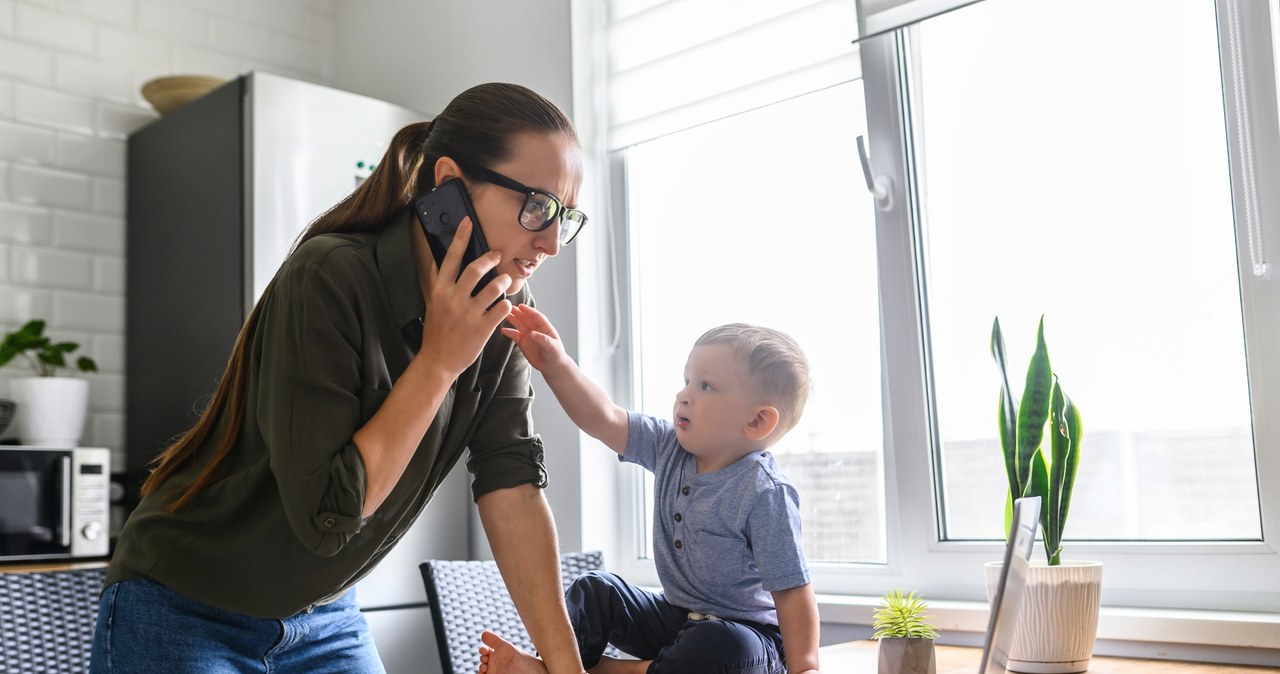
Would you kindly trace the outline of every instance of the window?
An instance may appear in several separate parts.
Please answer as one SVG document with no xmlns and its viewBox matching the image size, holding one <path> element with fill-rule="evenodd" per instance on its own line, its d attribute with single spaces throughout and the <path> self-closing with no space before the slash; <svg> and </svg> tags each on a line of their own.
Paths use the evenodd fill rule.
<svg viewBox="0 0 1280 674">
<path fill-rule="evenodd" d="M 1067 536 L 1077 540 L 1261 540 L 1261 529 L 1217 35 L 1213 2 L 1172 2 L 1153 13 L 1145 2 L 1026 3 L 991 0 L 919 25 L 920 163 L 930 354 L 947 539 L 999 538 L 1006 485 L 993 421 L 998 380 L 988 346 L 993 316 L 1000 315 L 1010 355 L 1011 384 L 1017 396 L 1042 313 L 1054 370 L 1082 413 L 1086 432 Z"/>
<path fill-rule="evenodd" d="M 972 598 L 972 589 L 954 575 L 999 536 L 1004 488 L 993 431 L 998 380 L 988 349 L 992 318 L 1000 315 L 1010 353 L 1011 382 L 1018 392 L 1041 314 L 1054 367 L 1084 416 L 1084 447 L 1066 537 L 1066 556 L 1106 563 L 1103 605 L 1258 610 L 1280 603 L 1278 547 L 1262 523 L 1274 520 L 1277 437 L 1266 422 L 1280 374 L 1268 347 L 1278 336 L 1268 317 L 1280 300 L 1271 280 L 1254 275 L 1278 232 L 1262 225 L 1278 203 L 1249 186 L 1276 179 L 1275 83 L 1258 77 L 1258 63 L 1271 65 L 1270 39 L 1258 3 L 1186 1 L 1156 5 L 1141 0 L 1033 3 L 989 0 L 861 44 L 872 163 L 892 186 L 898 208 L 878 213 L 885 333 L 920 336 L 915 343 L 885 343 L 891 456 L 898 478 L 889 490 L 934 503 L 929 513 L 908 499 L 888 502 L 904 526 L 900 560 L 890 538 L 890 562 L 931 592 Z"/>
<path fill-rule="evenodd" d="M 1055 370 L 1084 415 L 1085 444 L 1067 536 L 1068 555 L 1106 563 L 1105 605 L 1267 611 L 1280 604 L 1280 553 L 1267 523 L 1280 521 L 1280 433 L 1267 422 L 1280 414 L 1280 321 L 1280 279 L 1265 276 L 1269 247 L 1280 243 L 1280 194 L 1255 187 L 1280 183 L 1280 151 L 1270 30 L 1265 3 L 1129 0 L 985 1 L 859 42 L 854 66 L 831 59 L 825 71 L 847 69 L 849 75 L 811 87 L 794 77 L 780 91 L 734 81 L 731 97 L 710 77 L 705 100 L 667 102 L 663 90 L 616 92 L 642 78 L 611 72 L 609 121 L 613 195 L 625 224 L 623 312 L 631 341 L 619 354 L 635 407 L 666 418 L 689 347 L 704 329 L 731 320 L 757 321 L 788 331 L 806 348 L 819 376 L 805 420 L 775 451 L 802 493 L 806 526 L 817 591 L 875 595 L 905 582 L 935 599 L 983 600 L 981 565 L 999 553 L 1005 485 L 994 433 L 998 377 L 987 347 L 993 317 L 1002 319 L 1017 391 L 1042 313 Z M 699 2 L 671 1 L 637 9 L 607 35 L 640 43 L 637 25 L 695 26 L 656 14 Z M 712 60 L 708 48 L 679 40 L 658 57 L 624 59 L 628 68 L 677 76 L 686 53 Z M 866 134 L 872 170 L 890 187 L 891 207 L 880 210 L 866 191 L 853 138 Z M 802 2 L 811 27 L 833 23 L 817 10 L 849 2 Z M 633 522 L 648 505 L 624 514 Z"/>
<path fill-rule="evenodd" d="M 632 146 L 626 154 L 632 269 L 632 311 L 640 408 L 644 412 L 669 420 L 690 347 L 706 329 L 729 322 L 748 322 L 782 329 L 798 341 L 811 362 L 816 385 L 799 425 L 770 450 L 800 493 L 807 556 L 813 561 L 882 563 L 885 559 L 883 506 L 882 425 L 874 220 L 870 194 L 861 189 L 855 143 L 864 126 L 861 84 L 854 81 Z"/>
</svg>

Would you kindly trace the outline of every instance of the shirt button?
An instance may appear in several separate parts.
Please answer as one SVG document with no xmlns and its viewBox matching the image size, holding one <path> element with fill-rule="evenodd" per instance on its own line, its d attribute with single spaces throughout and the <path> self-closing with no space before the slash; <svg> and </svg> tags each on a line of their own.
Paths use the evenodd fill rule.
<svg viewBox="0 0 1280 674">
<path fill-rule="evenodd" d="M 681 514 L 679 513 L 675 513 L 674 516 L 674 520 L 677 522 L 681 522 L 683 518 Z"/>
<path fill-rule="evenodd" d="M 674 541 L 674 547 L 677 549 L 682 549 L 683 545 L 682 541 L 678 539 Z"/>
<path fill-rule="evenodd" d="M 324 526 L 327 528 L 333 528 L 336 524 L 336 520 L 332 517 L 327 517 L 324 521 Z"/>
<path fill-rule="evenodd" d="M 688 486 L 684 486 L 681 490 L 682 494 L 687 496 L 690 492 L 690 488 Z"/>
</svg>

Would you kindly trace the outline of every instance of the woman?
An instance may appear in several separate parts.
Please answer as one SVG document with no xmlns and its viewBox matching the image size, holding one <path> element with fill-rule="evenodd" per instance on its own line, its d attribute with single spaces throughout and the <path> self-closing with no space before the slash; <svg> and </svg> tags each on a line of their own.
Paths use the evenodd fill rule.
<svg viewBox="0 0 1280 674">
<path fill-rule="evenodd" d="M 245 322 L 213 399 L 193 428 L 162 453 L 143 488 L 143 499 L 122 530 L 102 596 L 91 662 L 92 672 L 382 672 L 378 655 L 350 587 L 377 564 L 415 519 L 464 450 L 488 540 L 521 614 L 551 673 L 582 671 L 560 590 L 554 523 L 540 488 L 546 484 L 541 442 L 532 431 L 530 365 L 497 328 L 517 302 L 532 303 L 525 281 L 576 234 L 586 217 L 573 208 L 582 179 L 581 150 L 572 124 L 551 102 L 517 84 L 487 84 L 460 93 L 435 120 L 411 125 L 397 133 L 375 172 L 355 191 L 309 226 Z M 466 185 L 491 251 L 463 269 L 460 261 L 472 224 L 466 219 L 439 266 L 409 205 L 412 198 L 454 177 Z M 490 268 L 499 275 L 473 297 L 471 291 Z"/>
</svg>

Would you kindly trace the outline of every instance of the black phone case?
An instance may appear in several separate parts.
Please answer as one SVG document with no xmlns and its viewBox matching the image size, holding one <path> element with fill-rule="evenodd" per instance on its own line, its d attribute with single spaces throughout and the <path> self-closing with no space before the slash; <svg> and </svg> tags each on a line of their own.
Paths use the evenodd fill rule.
<svg viewBox="0 0 1280 674">
<path fill-rule="evenodd" d="M 470 217 L 472 224 L 471 237 L 465 250 L 459 272 L 488 251 L 488 246 L 464 185 L 460 180 L 455 178 L 447 181 L 415 199 L 413 203 L 413 209 L 420 223 L 437 264 L 441 265 L 456 233 L 458 225 L 464 217 Z M 475 296 L 482 288 L 497 277 L 496 270 L 491 269 L 484 275 L 470 295 Z M 504 294 L 495 303 L 504 299 Z"/>
</svg>

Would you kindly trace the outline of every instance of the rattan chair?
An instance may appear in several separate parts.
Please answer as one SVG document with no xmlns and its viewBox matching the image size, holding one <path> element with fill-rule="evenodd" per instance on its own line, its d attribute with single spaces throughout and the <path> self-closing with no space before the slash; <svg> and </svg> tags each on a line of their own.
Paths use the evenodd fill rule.
<svg viewBox="0 0 1280 674">
<path fill-rule="evenodd" d="M 0 672 L 82 673 L 87 671 L 100 596 L 106 572 L 105 567 L 62 571 L 0 573 Z"/>
<path fill-rule="evenodd" d="M 478 671 L 480 661 L 478 649 L 483 631 L 488 628 L 530 653 L 535 650 L 514 606 L 495 562 L 485 561 L 427 560 L 419 565 L 425 584 L 444 674 L 473 674 Z M 603 569 L 603 559 L 601 551 L 564 553 L 561 557 L 562 579 L 566 587 L 582 573 Z M 621 658 L 621 653 L 610 647 L 605 654 Z"/>
</svg>

